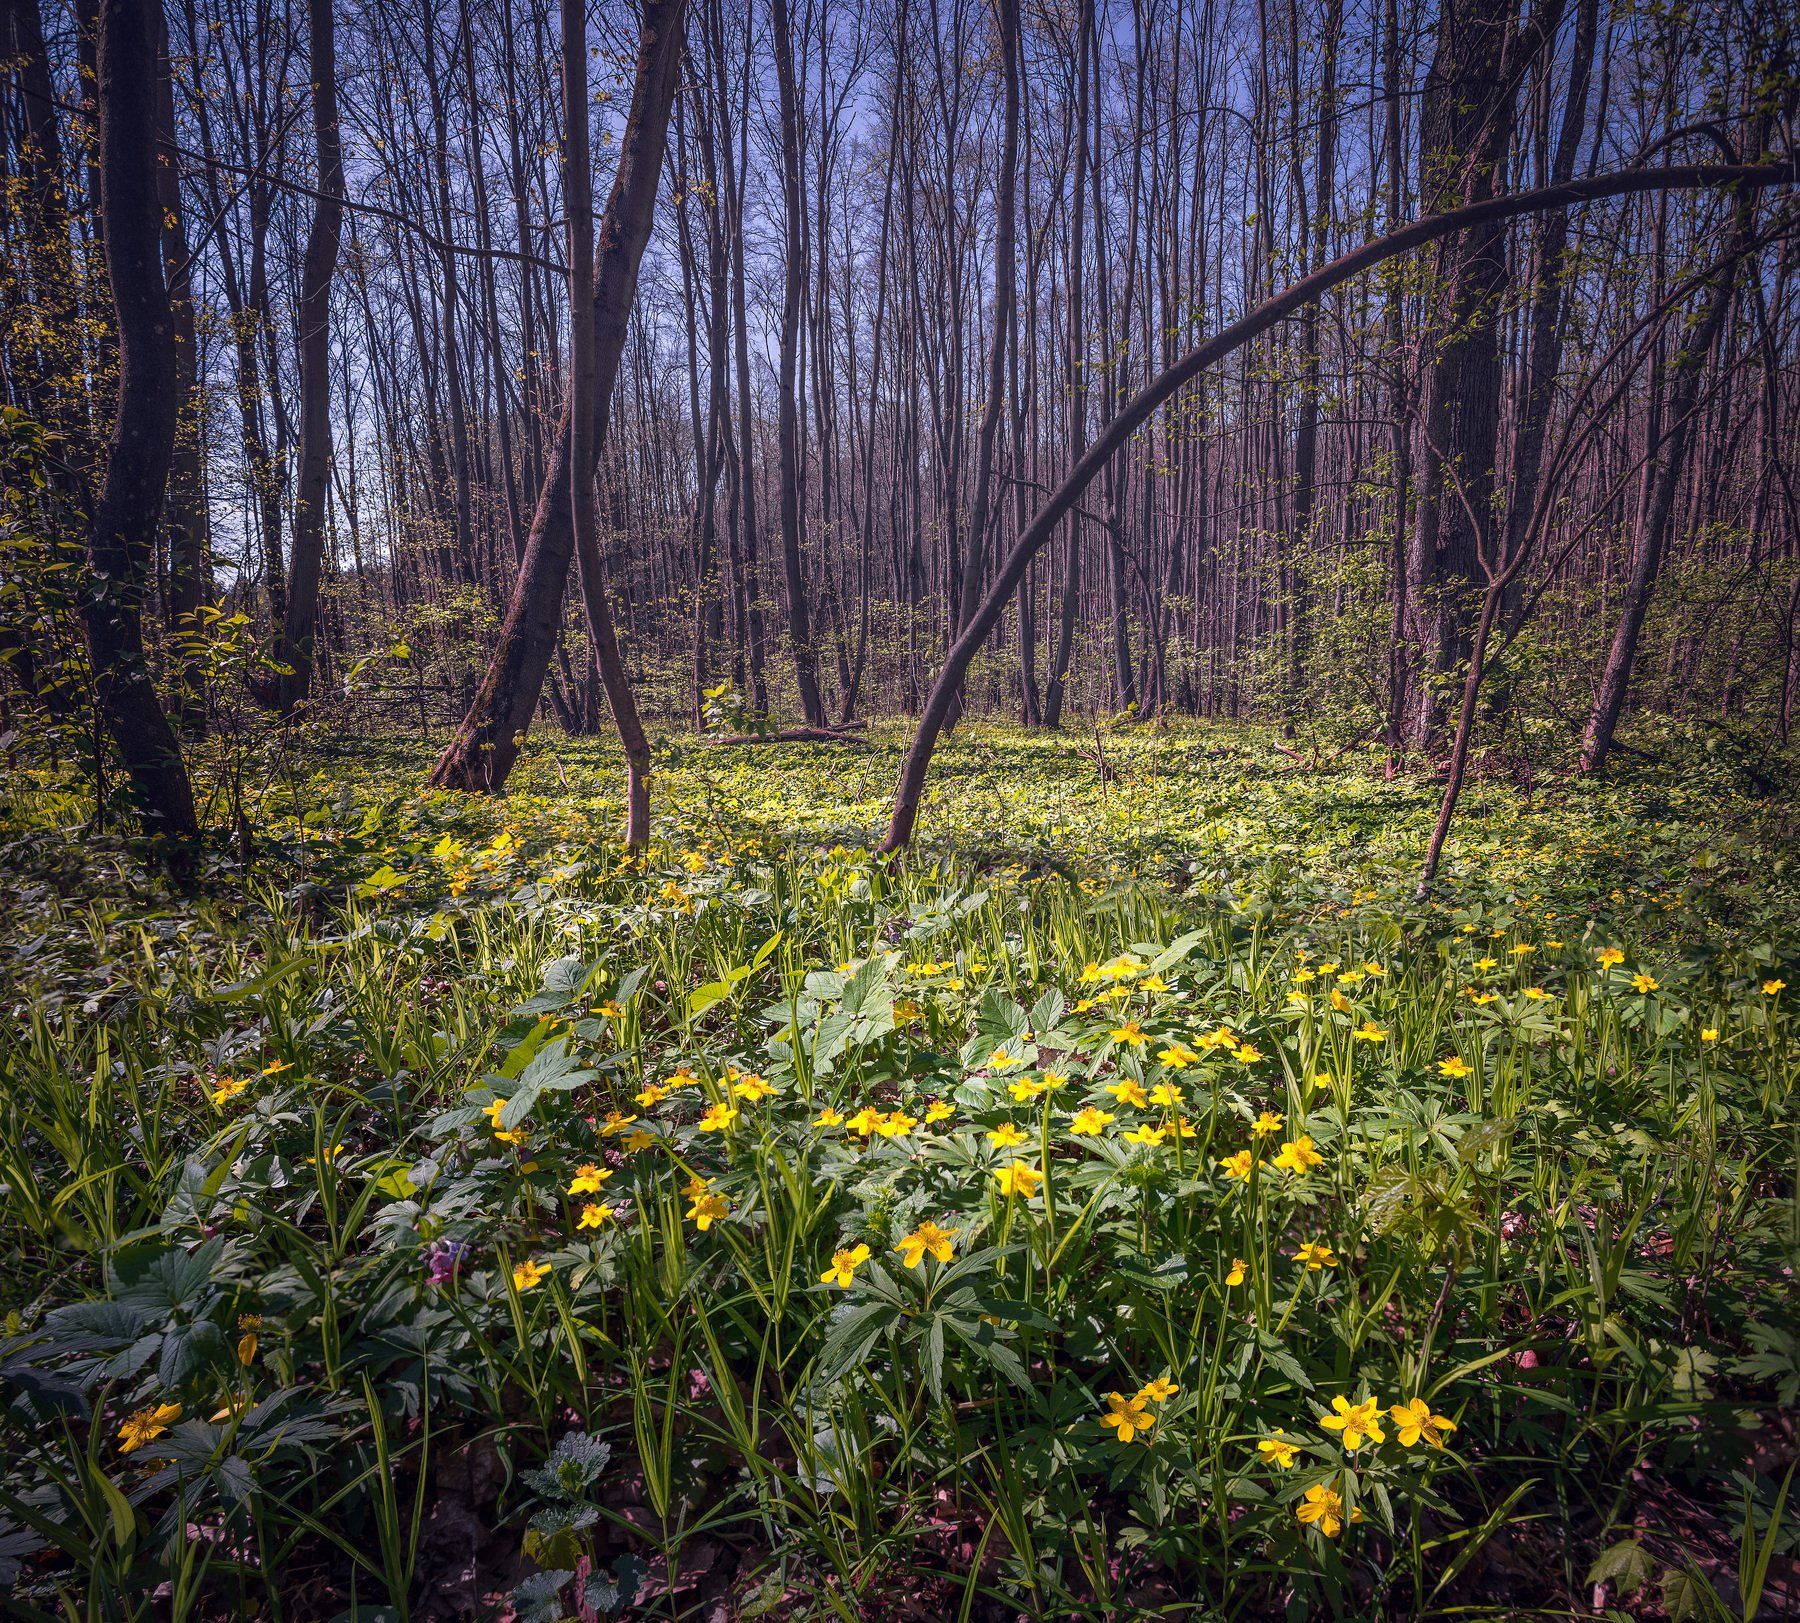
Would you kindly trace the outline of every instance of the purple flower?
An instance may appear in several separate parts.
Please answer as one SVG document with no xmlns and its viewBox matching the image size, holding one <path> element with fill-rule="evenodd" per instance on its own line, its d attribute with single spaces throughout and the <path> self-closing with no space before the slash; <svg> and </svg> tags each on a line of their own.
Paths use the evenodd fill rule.
<svg viewBox="0 0 1800 1623">
<path fill-rule="evenodd" d="M 454 1281 L 460 1267 L 469 1254 L 469 1247 L 465 1242 L 454 1240 L 439 1240 L 432 1243 L 427 1254 L 428 1279 L 431 1285 L 440 1287 Z"/>
</svg>

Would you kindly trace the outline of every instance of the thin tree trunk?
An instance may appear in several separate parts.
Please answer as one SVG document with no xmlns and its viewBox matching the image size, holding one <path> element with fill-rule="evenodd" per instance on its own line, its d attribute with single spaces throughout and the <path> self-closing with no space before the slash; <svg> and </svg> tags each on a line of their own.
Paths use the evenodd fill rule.
<svg viewBox="0 0 1800 1623">
<path fill-rule="evenodd" d="M 300 380 L 300 416 L 291 560 L 286 611 L 277 646 L 277 658 L 289 671 L 277 678 L 277 706 L 288 714 L 310 697 L 325 542 L 325 516 L 331 440 L 330 405 L 330 296 L 340 251 L 345 185 L 337 102 L 334 0 L 307 0 L 312 106 L 318 175 L 314 211 L 304 254 L 297 317 L 297 346 Z"/>
<path fill-rule="evenodd" d="M 564 188 L 569 222 L 570 360 L 568 400 L 570 460 L 576 472 L 571 481 L 572 529 L 582 592 L 599 677 L 611 709 L 627 762 L 627 847 L 643 849 L 649 841 L 649 749 L 635 700 L 622 664 L 606 592 L 605 572 L 597 539 L 593 479 L 579 470 L 594 468 L 597 419 L 593 219 L 585 0 L 561 0 L 565 130 Z"/>
<path fill-rule="evenodd" d="M 789 614 L 789 634 L 802 713 L 807 726 L 823 727 L 828 719 L 819 688 L 801 543 L 799 419 L 795 395 L 798 338 L 803 294 L 802 229 L 798 111 L 787 0 L 772 0 L 770 9 L 780 108 L 782 179 L 786 233 L 784 260 L 784 295 L 779 340 L 778 406 L 779 500 L 783 562 Z"/>
<path fill-rule="evenodd" d="M 558 631 L 573 544 L 571 478 L 571 417 L 566 405 L 497 647 L 471 706 L 431 775 L 435 785 L 497 793 L 504 785 L 536 711 Z M 681 60 L 683 0 L 645 0 L 630 114 L 621 140 L 618 165 L 599 231 L 595 270 L 594 458 L 604 446 L 608 413 L 658 189 L 670 112 Z M 591 461 L 580 477 L 592 478 Z"/>
</svg>

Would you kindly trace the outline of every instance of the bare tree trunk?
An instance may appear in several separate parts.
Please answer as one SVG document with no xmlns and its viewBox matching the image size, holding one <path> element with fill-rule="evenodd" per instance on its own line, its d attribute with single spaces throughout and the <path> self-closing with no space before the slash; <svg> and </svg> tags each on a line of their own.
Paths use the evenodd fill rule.
<svg viewBox="0 0 1800 1623">
<path fill-rule="evenodd" d="M 1583 773 L 1598 773 L 1606 762 L 1627 697 L 1642 628 L 1650 606 L 1672 526 L 1676 498 L 1708 362 L 1724 326 L 1734 298 L 1737 274 L 1752 228 L 1753 202 L 1748 195 L 1739 203 L 1733 225 L 1734 247 L 1706 298 L 1699 320 L 1689 331 L 1669 368 L 1672 379 L 1652 479 L 1636 530 L 1623 603 L 1594 704 L 1584 732 L 1581 765 Z"/>
<path fill-rule="evenodd" d="M 627 847 L 638 851 L 649 841 L 649 749 L 636 703 L 622 664 L 606 593 L 605 572 L 598 547 L 592 471 L 598 459 L 595 447 L 597 420 L 593 220 L 585 0 L 561 0 L 565 130 L 565 199 L 569 219 L 570 363 L 568 398 L 573 539 L 596 665 L 627 760 Z"/>
<path fill-rule="evenodd" d="M 1076 125 L 1074 171 L 1071 211 L 1068 328 L 1069 456 L 1079 461 L 1086 446 L 1086 378 L 1084 279 L 1084 221 L 1086 204 L 1088 153 L 1087 105 L 1090 68 L 1088 41 L 1091 30 L 1092 0 L 1082 0 L 1077 13 L 1077 95 L 1073 115 Z M 1057 636 L 1042 706 L 1043 725 L 1050 730 L 1060 729 L 1081 581 L 1082 545 L 1079 518 L 1072 518 L 1068 528 L 1067 560 Z"/>
<path fill-rule="evenodd" d="M 291 712 L 310 696 L 325 540 L 325 514 L 331 441 L 330 406 L 330 295 L 339 256 L 344 202 L 344 173 L 337 104 L 335 30 L 332 0 L 307 0 L 314 135 L 318 174 L 314 212 L 303 259 L 297 325 L 300 384 L 300 415 L 292 547 L 286 610 L 277 645 L 277 659 L 290 670 L 277 678 L 277 704 L 284 713 Z"/>
<path fill-rule="evenodd" d="M 101 0 L 97 71 L 100 192 L 106 228 L 106 260 L 116 319 L 119 373 L 115 420 L 88 539 L 89 567 L 83 614 L 99 715 L 123 758 L 142 826 L 178 866 L 190 861 L 199 830 L 191 788 L 175 732 L 161 707 L 148 666 L 142 633 L 144 591 L 174 446 L 178 408 L 170 305 L 161 262 L 161 221 L 156 172 L 157 60 L 162 17 L 156 0 Z"/>
<path fill-rule="evenodd" d="M 573 545 L 571 480 L 571 416 L 566 406 L 496 649 L 467 714 L 434 770 L 431 781 L 440 786 L 496 793 L 503 787 L 535 713 L 557 635 Z M 595 271 L 595 330 L 594 457 L 603 448 L 609 408 L 659 184 L 670 112 L 681 58 L 683 0 L 645 0 L 632 100 L 613 183 L 599 231 Z M 593 464 L 579 472 L 591 480 Z"/>
<path fill-rule="evenodd" d="M 991 514 L 994 454 L 1005 396 L 1006 356 L 1014 321 L 1015 257 L 1015 206 L 1020 98 L 1018 55 L 1019 41 L 1018 0 L 997 0 L 996 15 L 1003 76 L 1004 125 L 1000 171 L 997 182 L 994 251 L 994 309 L 989 361 L 988 387 L 978 434 L 974 499 L 960 602 L 957 607 L 957 627 L 969 620 L 979 604 L 987 563 L 987 532 Z"/>
<path fill-rule="evenodd" d="M 1397 255 L 1464 230 L 1483 228 L 1503 220 L 1611 196 L 1730 185 L 1745 190 L 1791 182 L 1800 168 L 1792 158 L 1768 164 L 1674 165 L 1654 169 L 1632 168 L 1514 194 L 1505 194 L 1426 216 L 1381 237 L 1369 240 L 1266 300 L 1157 374 L 1119 410 L 1044 503 L 1009 555 L 975 617 L 953 645 L 927 699 L 902 768 L 883 851 L 896 852 L 911 841 L 933 750 L 947 717 L 951 694 L 998 620 L 1028 566 L 1108 462 L 1165 402 L 1216 364 L 1335 287 Z"/>
<path fill-rule="evenodd" d="M 184 736 L 200 736 L 206 728 L 206 694 L 202 667 L 192 640 L 200 629 L 200 611 L 209 587 L 208 526 L 202 459 L 202 401 L 198 378 L 198 337 L 189 254 L 174 149 L 174 111 L 166 24 L 159 26 L 157 113 L 160 144 L 157 157 L 158 199 L 162 214 L 162 254 L 170 298 L 178 428 L 171 463 L 165 527 L 169 584 L 164 605 L 165 620 L 173 636 L 171 657 L 177 725 Z"/>
<path fill-rule="evenodd" d="M 770 11 L 780 107 L 783 200 L 787 232 L 784 256 L 784 297 L 780 331 L 778 390 L 779 493 L 783 562 L 789 613 L 789 632 L 799 696 L 806 725 L 821 727 L 828 721 L 819 688 L 801 544 L 799 421 L 796 398 L 796 353 L 803 295 L 802 218 L 798 111 L 787 0 L 772 0 Z"/>
</svg>

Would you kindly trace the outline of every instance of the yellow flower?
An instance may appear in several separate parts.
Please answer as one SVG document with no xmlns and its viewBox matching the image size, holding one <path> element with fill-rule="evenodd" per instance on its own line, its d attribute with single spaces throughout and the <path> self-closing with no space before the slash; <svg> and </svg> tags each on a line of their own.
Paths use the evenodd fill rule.
<svg viewBox="0 0 1800 1623">
<path fill-rule="evenodd" d="M 934 1125 L 939 1122 L 950 1119 L 954 1116 L 954 1109 L 943 1101 L 937 1100 L 928 1105 L 924 1118 L 927 1125 Z"/>
<path fill-rule="evenodd" d="M 641 1107 L 646 1109 L 654 1107 L 672 1091 L 670 1087 L 650 1081 L 634 1097 L 634 1101 Z"/>
<path fill-rule="evenodd" d="M 482 1109 L 494 1131 L 500 1131 L 500 1118 L 506 1108 L 508 1100 L 504 1098 L 496 1098 Z"/>
<path fill-rule="evenodd" d="M 1044 1175 L 1040 1170 L 1020 1162 L 1012 1162 L 993 1170 L 1001 1194 L 1008 1197 L 1021 1195 L 1028 1199 L 1035 1195 Z"/>
<path fill-rule="evenodd" d="M 574 1177 L 569 1186 L 568 1193 L 572 1195 L 599 1193 L 604 1182 L 612 1177 L 612 1171 L 590 1163 L 579 1166 Z"/>
<path fill-rule="evenodd" d="M 1366 1439 L 1378 1445 L 1386 1441 L 1385 1434 L 1380 1428 L 1381 1412 L 1378 1400 L 1371 1397 L 1353 1405 L 1341 1395 L 1332 1400 L 1333 1413 L 1322 1417 L 1319 1423 L 1323 1429 L 1339 1432 L 1344 1448 L 1349 1452 L 1356 1452 Z"/>
<path fill-rule="evenodd" d="M 1274 1135 L 1282 1131 L 1284 1124 L 1283 1120 L 1270 1111 L 1263 1110 L 1252 1125 L 1253 1135 L 1260 1138 Z"/>
<path fill-rule="evenodd" d="M 1148 1040 L 1137 1021 L 1128 1021 L 1124 1025 L 1110 1030 L 1111 1041 L 1137 1047 L 1143 1047 Z"/>
<path fill-rule="evenodd" d="M 1397 1428 L 1399 1442 L 1405 1447 L 1412 1448 L 1422 1440 L 1434 1448 L 1442 1449 L 1444 1436 L 1456 1429 L 1455 1422 L 1432 1412 L 1427 1402 L 1415 1397 L 1407 1403 L 1391 1407 L 1389 1413 Z"/>
<path fill-rule="evenodd" d="M 1047 1091 L 1053 1091 L 1066 1085 L 1069 1079 L 1067 1074 L 1052 1070 L 1046 1070 L 1042 1073 L 1041 1080 L 1042 1088 Z"/>
<path fill-rule="evenodd" d="M 1245 1280 L 1247 1264 L 1243 1259 L 1234 1259 L 1225 1278 L 1226 1287 L 1234 1288 L 1242 1284 Z"/>
<path fill-rule="evenodd" d="M 1301 1177 L 1315 1167 L 1322 1164 L 1323 1158 L 1314 1148 L 1312 1137 L 1304 1135 L 1294 1140 L 1284 1142 L 1274 1160 L 1275 1166 Z"/>
<path fill-rule="evenodd" d="M 263 1068 L 261 1074 L 265 1076 L 275 1076 L 292 1068 L 290 1062 L 275 1061 Z"/>
<path fill-rule="evenodd" d="M 841 1112 L 831 1107 L 825 1107 L 816 1118 L 814 1126 L 824 1128 L 843 1126 L 845 1119 Z"/>
<path fill-rule="evenodd" d="M 1771 979 L 1763 981 L 1761 989 L 1763 994 L 1770 997 L 1776 997 L 1785 987 L 1785 981 L 1781 979 Z"/>
<path fill-rule="evenodd" d="M 1111 1113 L 1089 1106 L 1082 1109 L 1073 1117 L 1070 1130 L 1073 1135 L 1082 1136 L 1099 1136 L 1106 1126 L 1117 1118 Z"/>
<path fill-rule="evenodd" d="M 1372 1020 L 1365 1020 L 1362 1026 L 1353 1033 L 1354 1038 L 1370 1042 L 1378 1042 L 1384 1040 L 1388 1035 L 1387 1029 L 1381 1027 Z"/>
<path fill-rule="evenodd" d="M 1490 957 L 1485 957 L 1477 960 L 1474 967 L 1479 971 L 1485 972 L 1498 967 L 1498 961 Z"/>
<path fill-rule="evenodd" d="M 1175 1039 L 1165 1048 L 1158 1052 L 1157 1058 L 1165 1066 L 1171 1068 L 1184 1068 L 1198 1062 L 1198 1055 L 1185 1043 Z"/>
<path fill-rule="evenodd" d="M 1517 944 L 1510 950 L 1515 957 L 1523 957 L 1536 953 L 1538 949 L 1534 944 Z"/>
<path fill-rule="evenodd" d="M 834 1250 L 830 1266 L 821 1276 L 821 1283 L 829 1284 L 834 1283 L 846 1290 L 853 1282 L 856 1268 L 868 1259 L 871 1253 L 867 1243 L 860 1243 L 852 1248 Z"/>
<path fill-rule="evenodd" d="M 1266 1438 L 1258 1440 L 1257 1447 L 1259 1455 L 1265 1460 L 1284 1470 L 1293 1468 L 1297 1457 L 1297 1445 L 1280 1438 Z"/>
<path fill-rule="evenodd" d="M 696 1228 L 702 1232 L 707 1231 L 713 1222 L 725 1218 L 729 1212 L 729 1204 L 724 1198 L 710 1191 L 710 1189 L 695 1191 L 690 1188 L 691 1204 L 686 1215 L 695 1222 Z"/>
<path fill-rule="evenodd" d="M 1221 1159 L 1218 1163 L 1229 1178 L 1240 1180 L 1249 1178 L 1253 1162 L 1253 1156 L 1251 1150 L 1245 1149 Z"/>
<path fill-rule="evenodd" d="M 1525 988 L 1522 995 L 1529 1000 L 1538 1001 L 1545 1001 L 1550 1000 L 1552 995 L 1542 987 L 1535 986 Z"/>
<path fill-rule="evenodd" d="M 170 1426 L 182 1413 L 182 1405 L 178 1403 L 146 1406 L 132 1413 L 121 1423 L 118 1434 L 120 1453 L 130 1453 L 166 1432 Z"/>
<path fill-rule="evenodd" d="M 1318 1271 L 1322 1269 L 1336 1267 L 1338 1260 L 1330 1247 L 1321 1242 L 1310 1242 L 1301 1245 L 1295 1253 L 1295 1261 L 1301 1264 L 1309 1271 Z"/>
<path fill-rule="evenodd" d="M 533 1258 L 527 1258 L 516 1265 L 512 1271 L 512 1279 L 515 1289 L 521 1293 L 534 1288 L 552 1272 L 551 1268 Z"/>
<path fill-rule="evenodd" d="M 1297 1519 L 1303 1524 L 1314 1525 L 1328 1538 L 1336 1537 L 1342 1527 L 1342 1499 L 1338 1492 L 1319 1483 L 1308 1488 L 1296 1510 Z"/>
<path fill-rule="evenodd" d="M 1710 1027 L 1703 1029 L 1700 1035 L 1702 1043 L 1716 1043 L 1719 1039 L 1719 1029 Z"/>
<path fill-rule="evenodd" d="M 1180 1115 L 1167 1125 L 1167 1131 L 1177 1139 L 1193 1139 L 1196 1135 L 1196 1130 L 1185 1115 Z"/>
<path fill-rule="evenodd" d="M 211 1092 L 210 1096 L 212 1104 L 216 1107 L 220 1107 L 246 1090 L 249 1084 L 247 1079 L 239 1079 L 223 1078 Z"/>
<path fill-rule="evenodd" d="M 1155 1422 L 1143 1401 L 1136 1397 L 1128 1399 L 1120 1393 L 1110 1392 L 1104 1395 L 1109 1410 L 1098 1418 L 1102 1426 L 1114 1429 L 1119 1442 L 1128 1444 L 1139 1434 L 1148 1434 Z"/>
<path fill-rule="evenodd" d="M 625 1115 L 616 1109 L 609 1110 L 601 1129 L 602 1136 L 609 1137 L 615 1136 L 639 1118 L 634 1115 Z"/>
<path fill-rule="evenodd" d="M 1134 1080 L 1126 1079 L 1121 1082 L 1109 1085 L 1104 1090 L 1115 1097 L 1119 1102 L 1138 1109 L 1149 1108 L 1149 1099 L 1140 1084 Z"/>
<path fill-rule="evenodd" d="M 1135 1395 L 1134 1401 L 1141 1402 L 1161 1403 L 1166 1401 L 1179 1390 L 1178 1385 L 1162 1377 L 1158 1377 L 1143 1385 Z"/>
<path fill-rule="evenodd" d="M 734 1084 L 732 1090 L 733 1095 L 747 1101 L 754 1102 L 777 1093 L 777 1088 L 765 1081 L 760 1075 L 747 1074 Z"/>
<path fill-rule="evenodd" d="M 578 1229 L 597 1229 L 613 1215 L 613 1208 L 606 1204 L 589 1202 L 584 1204 L 577 1225 Z"/>
<path fill-rule="evenodd" d="M 630 1153 L 635 1153 L 647 1148 L 656 1141 L 655 1136 L 640 1127 L 625 1138 L 623 1148 Z"/>
<path fill-rule="evenodd" d="M 1647 994 L 1658 989 L 1659 983 L 1655 978 L 1644 972 L 1639 972 L 1632 977 L 1632 985 L 1634 990 L 1641 994 Z"/>
<path fill-rule="evenodd" d="M 240 1337 L 236 1347 L 236 1355 L 240 1365 L 247 1368 L 254 1362 L 258 1350 L 261 1319 L 259 1315 L 246 1314 L 238 1316 L 237 1327 Z"/>
<path fill-rule="evenodd" d="M 1352 1001 L 1336 988 L 1332 988 L 1329 1000 L 1333 1009 L 1339 1012 L 1349 1012 L 1353 1006 Z"/>
<path fill-rule="evenodd" d="M 900 1110 L 896 1110 L 883 1116 L 876 1126 L 876 1133 L 885 1138 L 902 1138 L 908 1135 L 918 1123 L 919 1119 Z"/>
<path fill-rule="evenodd" d="M 1156 1085 L 1150 1092 L 1149 1098 L 1152 1105 L 1162 1108 L 1174 1108 L 1179 1106 L 1185 1101 L 1183 1091 L 1179 1085 L 1167 1082 L 1163 1082 Z"/>
<path fill-rule="evenodd" d="M 1623 963 L 1625 955 L 1620 949 L 1609 947 L 1600 951 L 1597 957 L 1597 963 L 1602 970 L 1609 969 Z"/>
<path fill-rule="evenodd" d="M 698 1130 L 702 1132 L 722 1131 L 728 1128 L 739 1118 L 740 1112 L 730 1104 L 722 1101 L 710 1106 L 703 1114 L 698 1123 Z"/>
<path fill-rule="evenodd" d="M 850 1118 L 846 1124 L 849 1130 L 866 1137 L 874 1132 L 883 1119 L 882 1113 L 872 1106 L 866 1106 Z"/>
<path fill-rule="evenodd" d="M 592 1008 L 590 1012 L 604 1018 L 617 1021 L 625 1019 L 625 1012 L 617 1002 L 609 999 Z"/>
<path fill-rule="evenodd" d="M 1438 1068 L 1441 1074 L 1447 1077 L 1458 1079 L 1464 1078 L 1472 1074 L 1472 1067 L 1458 1055 L 1453 1055 L 1438 1062 Z"/>
<path fill-rule="evenodd" d="M 1122 1134 L 1124 1141 L 1131 1144 L 1150 1146 L 1159 1145 L 1164 1141 L 1166 1133 L 1164 1128 L 1146 1124 Z"/>
<path fill-rule="evenodd" d="M 1248 1065 L 1255 1063 L 1263 1057 L 1262 1052 L 1249 1043 L 1244 1043 L 1237 1046 L 1233 1052 L 1233 1057 L 1241 1063 Z"/>
<path fill-rule="evenodd" d="M 1009 1093 L 1014 1102 L 1025 1103 L 1035 1099 L 1046 1091 L 1046 1085 L 1044 1081 L 1020 1077 L 1009 1084 Z"/>
<path fill-rule="evenodd" d="M 1002 1048 L 996 1048 L 989 1055 L 986 1062 L 988 1068 L 995 1071 L 1003 1071 L 1017 1068 L 1025 1063 L 1020 1056 L 1013 1054 Z"/>
<path fill-rule="evenodd" d="M 1011 1122 L 1002 1124 L 989 1132 L 988 1137 L 990 1144 L 997 1148 L 1010 1148 L 1025 1142 L 1027 1136 Z"/>
<path fill-rule="evenodd" d="M 1368 961 L 1362 965 L 1364 973 L 1373 977 L 1381 977 L 1386 975 L 1385 967 L 1378 962 Z"/>
<path fill-rule="evenodd" d="M 949 1262 L 953 1251 L 953 1243 L 958 1231 L 941 1229 L 934 1221 L 926 1220 L 894 1248 L 902 1254 L 904 1265 L 910 1269 L 918 1267 L 927 1253 L 940 1262 Z"/>
<path fill-rule="evenodd" d="M 1473 988 L 1465 988 L 1466 993 L 1476 1006 L 1483 1006 L 1498 1000 L 1498 994 L 1490 991 L 1477 993 Z"/>
<path fill-rule="evenodd" d="M 893 1006 L 893 1017 L 897 1024 L 907 1024 L 919 1019 L 922 1014 L 922 1007 L 916 1000 L 908 998 L 895 999 Z"/>
</svg>

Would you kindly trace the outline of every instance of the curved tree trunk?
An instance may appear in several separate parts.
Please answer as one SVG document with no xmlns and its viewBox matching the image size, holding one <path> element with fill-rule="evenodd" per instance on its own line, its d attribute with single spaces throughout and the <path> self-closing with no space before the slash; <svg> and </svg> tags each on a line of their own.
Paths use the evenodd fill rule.
<svg viewBox="0 0 1800 1623">
<path fill-rule="evenodd" d="M 1766 165 L 1685 165 L 1616 171 L 1478 202 L 1424 218 L 1364 243 L 1273 296 L 1160 372 L 1118 411 L 1039 510 L 1010 553 L 976 615 L 955 642 L 929 694 L 903 765 L 882 850 L 891 854 L 911 841 L 933 750 L 946 722 L 952 695 L 1013 594 L 1032 558 L 1045 546 L 1102 468 L 1160 406 L 1214 365 L 1333 288 L 1395 256 L 1466 229 L 1601 198 L 1669 190 L 1733 185 L 1745 190 L 1793 182 L 1800 174 L 1800 161 L 1790 158 Z"/>
<path fill-rule="evenodd" d="M 537 708 L 560 621 L 574 541 L 570 481 L 572 455 L 570 414 L 566 404 L 497 646 L 469 711 L 431 774 L 434 785 L 497 793 L 504 785 Z M 632 101 L 613 182 L 600 227 L 595 265 L 593 446 L 589 457 L 597 458 L 604 444 L 609 408 L 659 184 L 671 107 L 681 60 L 683 0 L 645 0 Z M 581 475 L 591 480 L 595 468 L 591 458 Z"/>
<path fill-rule="evenodd" d="M 193 796 L 175 733 L 162 709 L 148 666 L 141 629 L 145 587 L 174 446 L 178 407 L 171 309 L 161 261 L 161 214 L 156 179 L 156 69 L 161 20 L 156 0 L 104 0 L 100 8 L 96 97 L 99 109 L 99 164 L 107 269 L 115 308 L 119 373 L 116 414 L 88 539 L 89 571 L 83 613 L 99 716 L 123 758 L 144 831 L 167 846 L 172 860 L 182 862 L 199 833 Z"/>
</svg>

